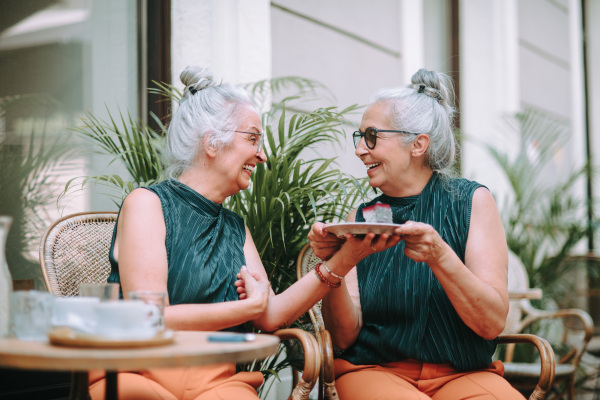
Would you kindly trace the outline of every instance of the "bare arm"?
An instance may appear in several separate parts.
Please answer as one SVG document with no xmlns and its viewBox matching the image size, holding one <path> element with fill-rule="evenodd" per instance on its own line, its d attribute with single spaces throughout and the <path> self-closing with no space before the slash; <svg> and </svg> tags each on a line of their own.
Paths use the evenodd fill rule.
<svg viewBox="0 0 600 400">
<path fill-rule="evenodd" d="M 352 345 L 357 338 L 363 323 L 358 284 L 356 266 L 345 276 L 345 282 L 339 290 L 330 293 L 323 299 L 322 308 L 322 312 L 325 324 L 331 335 L 333 344 L 341 349 L 345 349 Z"/>
<path fill-rule="evenodd" d="M 449 246 L 430 225 L 419 223 L 408 223 L 396 229 L 396 233 L 405 234 L 405 254 L 416 261 L 427 263 L 433 271 L 460 317 L 475 333 L 488 340 L 497 337 L 504 329 L 508 308 L 507 275 L 507 248 L 504 230 L 493 197 L 486 188 L 478 188 L 473 195 L 472 209 L 464 264 Z"/>
<path fill-rule="evenodd" d="M 341 349 L 345 349 L 354 343 L 363 325 L 357 274 L 356 263 L 371 254 L 394 246 L 400 242 L 400 236 L 383 234 L 376 237 L 372 232 L 366 235 L 364 239 L 359 239 L 350 234 L 338 244 L 331 244 L 336 241 L 328 234 L 322 230 L 322 224 L 314 224 L 309 235 L 310 243 L 316 255 L 323 259 L 328 259 L 328 265 L 335 266 L 339 264 L 351 263 L 353 266 L 346 276 L 341 288 L 331 291 L 323 300 L 322 311 L 325 324 L 331 335 L 333 343 Z M 347 216 L 347 221 L 355 221 L 356 209 Z M 350 258 L 346 254 L 351 254 Z"/>
<path fill-rule="evenodd" d="M 119 218 L 115 250 L 115 257 L 118 261 L 122 289 L 125 297 L 130 291 L 139 290 L 167 291 L 167 277 L 168 269 L 165 243 L 166 229 L 159 198 L 153 193 L 145 189 L 136 189 L 124 201 Z M 239 301 L 208 304 L 185 304 L 165 307 L 165 323 L 168 328 L 179 330 L 218 330 L 237 325 L 256 317 L 264 311 L 267 301 L 254 291 L 254 286 L 249 286 L 248 298 L 242 305 Z"/>
<path fill-rule="evenodd" d="M 341 287 L 332 289 L 320 280 L 314 272 L 303 277 L 283 292 L 277 295 L 272 294 L 266 311 L 263 315 L 252 322 L 263 331 L 271 331 L 289 325 L 303 314 L 318 301 L 326 295 L 331 296 L 335 299 L 340 295 L 350 301 L 343 281 Z M 358 239 L 348 234 L 351 243 L 340 241 L 345 244 L 339 250 L 327 263 L 328 268 L 337 275 L 344 276 L 350 271 L 359 260 L 372 253 L 371 244 L 376 244 L 382 249 L 398 244 L 399 236 L 382 235 L 374 241 L 375 234 L 369 234 L 363 239 Z M 256 278 L 267 277 L 249 232 L 247 232 L 246 244 L 244 249 L 248 268 Z M 323 267 L 320 271 L 334 284 L 341 280 L 328 273 Z M 356 241 L 360 241 L 366 244 L 361 248 L 363 253 L 355 251 L 352 244 Z M 348 309 L 354 308 L 353 303 L 345 303 Z M 317 223 L 313 226 L 319 227 L 324 224 Z M 365 245 L 369 252 L 364 252 Z"/>
</svg>

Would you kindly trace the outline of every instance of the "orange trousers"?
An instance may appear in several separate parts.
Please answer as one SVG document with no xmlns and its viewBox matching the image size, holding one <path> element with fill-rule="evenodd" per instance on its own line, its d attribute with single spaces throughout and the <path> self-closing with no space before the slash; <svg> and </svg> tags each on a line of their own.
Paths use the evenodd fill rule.
<svg viewBox="0 0 600 400">
<path fill-rule="evenodd" d="M 235 364 L 231 363 L 224 363 L 198 367 L 155 369 L 132 372 L 121 372 L 117 373 L 118 398 L 122 400 L 259 400 L 255 390 L 263 383 L 263 375 L 259 372 L 244 372 L 236 373 Z M 92 400 L 103 400 L 105 395 L 105 381 L 103 372 L 91 372 L 89 391 Z"/>
<path fill-rule="evenodd" d="M 459 372 L 455 370 L 448 364 L 433 364 L 410 360 L 380 365 L 354 365 L 342 359 L 335 359 L 336 386 L 340 400 L 466 400 L 522 400 L 526 399 L 503 378 L 504 366 L 500 361 L 495 361 L 485 369 L 468 372 Z"/>
</svg>

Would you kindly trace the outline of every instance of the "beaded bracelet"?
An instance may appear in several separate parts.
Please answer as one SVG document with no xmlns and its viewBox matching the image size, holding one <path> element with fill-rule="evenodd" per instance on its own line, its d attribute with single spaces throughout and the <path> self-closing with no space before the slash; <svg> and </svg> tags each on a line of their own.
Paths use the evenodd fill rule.
<svg viewBox="0 0 600 400">
<path fill-rule="evenodd" d="M 318 278 L 324 283 L 331 288 L 338 288 L 340 287 L 342 282 L 334 283 L 330 281 L 321 273 L 320 269 L 321 263 L 317 264 L 314 270 Z"/>
<path fill-rule="evenodd" d="M 321 264 L 326 270 L 330 275 L 338 279 L 342 280 L 343 278 L 342 276 L 338 275 L 330 270 L 325 262 L 322 262 Z"/>
</svg>

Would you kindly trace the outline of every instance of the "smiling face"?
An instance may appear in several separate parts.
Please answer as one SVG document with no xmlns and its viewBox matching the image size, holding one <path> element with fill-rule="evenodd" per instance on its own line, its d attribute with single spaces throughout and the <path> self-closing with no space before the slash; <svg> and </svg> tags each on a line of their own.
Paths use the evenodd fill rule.
<svg viewBox="0 0 600 400">
<path fill-rule="evenodd" d="M 404 145 L 400 136 L 394 133 L 378 133 L 375 149 L 367 148 L 363 137 L 357 147 L 355 153 L 366 166 L 370 186 L 379 188 L 388 195 L 395 196 L 403 184 L 401 180 L 406 179 L 411 167 L 411 145 Z M 387 130 L 399 129 L 392 125 L 392 116 L 391 104 L 384 102 L 378 102 L 369 106 L 363 116 L 360 127 L 362 133 L 368 128 Z"/>
<path fill-rule="evenodd" d="M 242 108 L 240 111 L 240 124 L 236 127 L 233 139 L 231 143 L 219 151 L 218 156 L 218 164 L 223 176 L 222 184 L 227 196 L 233 195 L 241 190 L 247 189 L 249 185 L 251 176 L 255 169 L 258 163 L 263 163 L 267 160 L 263 149 L 257 152 L 262 127 L 261 120 L 257 113 L 249 108 Z M 251 134 L 256 132 L 256 136 Z"/>
</svg>

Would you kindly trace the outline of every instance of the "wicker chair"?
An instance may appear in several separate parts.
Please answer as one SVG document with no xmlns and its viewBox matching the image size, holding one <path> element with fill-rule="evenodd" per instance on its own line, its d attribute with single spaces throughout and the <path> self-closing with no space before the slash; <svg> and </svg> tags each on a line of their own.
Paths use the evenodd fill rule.
<svg viewBox="0 0 600 400">
<path fill-rule="evenodd" d="M 108 256 L 117 213 L 113 212 L 90 212 L 70 215 L 56 221 L 47 229 L 42 238 L 39 253 L 41 266 L 47 288 L 53 294 L 60 297 L 69 296 L 77 296 L 79 284 L 83 282 L 94 283 L 106 282 L 110 271 L 110 266 Z M 296 382 L 288 400 L 306 400 L 318 379 L 321 365 L 318 355 L 318 345 L 314 337 L 309 333 L 300 329 L 290 328 L 278 330 L 272 333 L 283 340 L 297 340 L 303 349 L 304 357 L 304 363 L 301 378 Z"/>
<path fill-rule="evenodd" d="M 576 373 L 582 356 L 594 332 L 593 321 L 587 312 L 579 309 L 564 309 L 553 311 L 539 310 L 532 306 L 529 299 L 511 300 L 509 314 L 504 334 L 518 334 L 534 322 L 551 319 L 558 320 L 556 324 L 551 327 L 552 334 L 560 333 L 559 343 L 550 340 L 557 350 L 564 349 L 565 355 L 561 357 L 555 367 L 555 380 L 551 391 L 548 395 L 548 399 L 561 399 L 567 396 L 571 400 L 575 399 L 575 385 Z M 531 382 L 539 376 L 540 366 L 535 364 L 513 362 L 515 344 L 508 344 L 503 361 L 505 366 L 505 376 L 515 387 L 526 389 L 532 386 Z M 509 252 L 509 291 L 518 292 L 523 292 L 529 289 L 529 281 L 526 270 L 521 261 L 514 253 Z"/>
<path fill-rule="evenodd" d="M 502 334 L 499 338 L 499 344 L 529 343 L 535 346 L 540 356 L 540 365 L 537 366 L 537 370 L 532 375 L 536 378 L 535 388 L 528 399 L 533 400 L 540 400 L 545 399 L 546 393 L 551 389 L 554 379 L 554 369 L 555 363 L 553 350 L 548 341 L 535 335 L 529 334 L 523 334 L 512 333 L 508 334 Z M 320 346 L 323 359 L 321 369 L 321 381 L 324 387 L 325 395 L 326 399 L 338 399 L 335 387 L 335 380 L 333 366 L 333 348 L 329 334 L 325 329 L 323 319 L 321 313 L 321 304 L 319 301 L 309 312 L 311 320 L 315 327 L 316 336 Z M 299 255 L 297 265 L 297 272 L 299 278 L 312 271 L 317 264 L 321 261 L 314 253 L 308 244 L 304 246 Z"/>
</svg>

